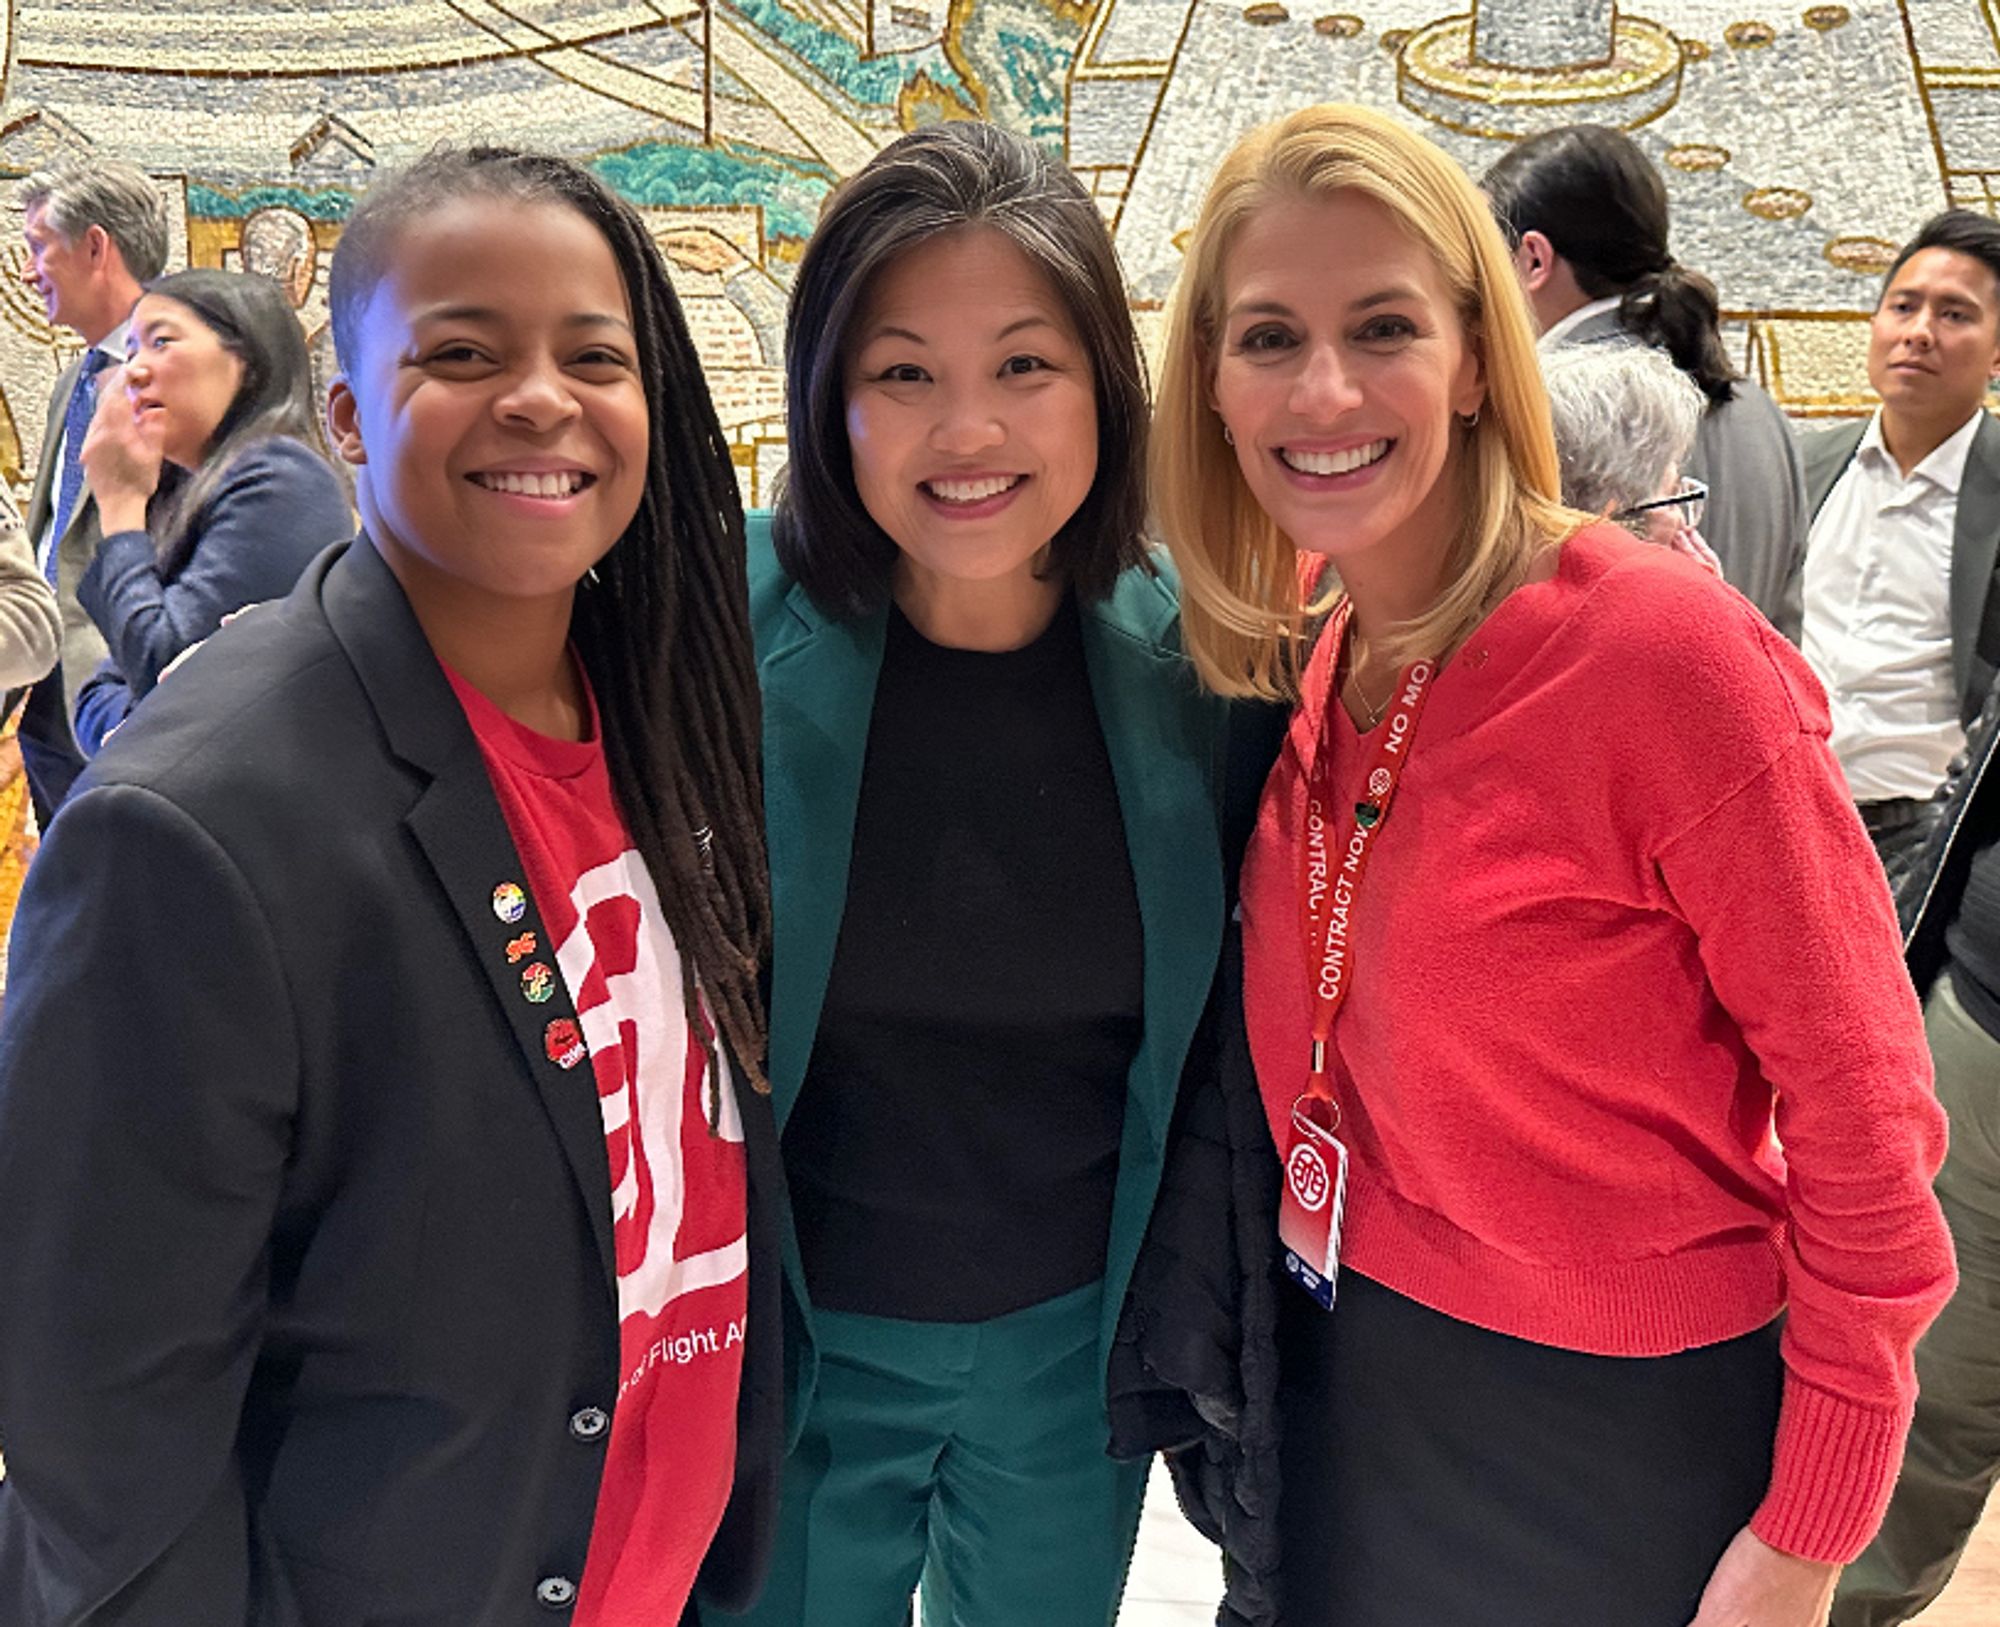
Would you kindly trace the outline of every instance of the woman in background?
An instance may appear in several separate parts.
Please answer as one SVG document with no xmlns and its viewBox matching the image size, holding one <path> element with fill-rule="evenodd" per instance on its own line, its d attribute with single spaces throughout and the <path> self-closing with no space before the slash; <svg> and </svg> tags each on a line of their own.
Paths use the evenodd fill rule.
<svg viewBox="0 0 2000 1627">
<path fill-rule="evenodd" d="M 1808 524 L 1803 471 L 1787 418 L 1765 392 L 1731 366 L 1722 341 L 1717 292 L 1705 276 L 1677 262 L 1669 247 L 1668 194 L 1658 168 L 1626 133 L 1607 127 L 1580 124 L 1542 133 L 1509 147 L 1481 182 L 1507 236 L 1544 348 L 1613 343 L 1648 345 L 1665 353 L 1704 394 L 1706 408 L 1683 472 L 1711 488 L 1704 531 L 1728 577 L 1795 644 L 1802 634 L 1801 578 Z"/>
<path fill-rule="evenodd" d="M 355 531 L 345 489 L 320 447 L 312 417 L 309 364 L 297 319 L 277 284 L 260 276 L 194 268 L 157 279 L 133 308 L 125 366 L 107 382 L 80 457 L 103 524 L 103 543 L 79 585 L 78 599 L 105 639 L 110 654 L 79 692 L 74 723 L 79 747 L 89 757 L 143 698 L 174 658 L 215 631 L 224 616 L 249 604 L 287 595 L 312 556 Z"/>
<path fill-rule="evenodd" d="M 1704 400 L 1695 385 L 1659 352 L 1638 345 L 1570 346 L 1543 353 L 1542 362 L 1561 474 L 1563 502 L 1577 511 L 1614 520 L 1636 535 L 1689 554 L 1720 575 L 1721 565 L 1698 531 L 1709 495 L 1704 485 L 1681 475 L 1701 419 Z"/>
</svg>

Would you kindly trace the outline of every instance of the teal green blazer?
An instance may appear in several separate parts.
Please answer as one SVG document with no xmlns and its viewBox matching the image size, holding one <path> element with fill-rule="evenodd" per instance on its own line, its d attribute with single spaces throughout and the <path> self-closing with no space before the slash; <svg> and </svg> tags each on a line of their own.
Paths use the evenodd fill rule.
<svg viewBox="0 0 2000 1627">
<path fill-rule="evenodd" d="M 1201 691 L 1181 652 L 1176 587 L 1163 562 L 1161 577 L 1129 570 L 1107 600 L 1083 607 L 1082 626 L 1087 666 L 1121 810 L 1142 925 L 1143 1036 L 1128 1072 L 1128 1098 L 1113 1209 L 1100 1329 L 1100 1384 L 1119 1312 L 1156 1194 L 1181 1069 L 1217 964 L 1223 924 L 1224 890 L 1216 808 L 1223 751 L 1224 704 Z M 829 619 L 777 565 L 767 513 L 756 512 L 748 520 L 750 605 L 762 693 L 765 800 L 774 914 L 769 1075 L 781 1135 L 804 1082 L 843 914 L 865 751 L 885 639 L 887 609 L 852 621 Z M 805 1321 L 787 1338 L 794 1433 L 815 1382 L 809 1315 L 795 1233 L 784 1249 L 792 1312 Z"/>
</svg>

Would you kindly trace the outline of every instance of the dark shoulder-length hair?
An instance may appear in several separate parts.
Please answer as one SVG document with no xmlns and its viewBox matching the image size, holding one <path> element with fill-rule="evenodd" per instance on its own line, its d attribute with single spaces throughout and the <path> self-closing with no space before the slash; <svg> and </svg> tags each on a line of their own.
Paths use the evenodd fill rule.
<svg viewBox="0 0 2000 1627">
<path fill-rule="evenodd" d="M 980 225 L 1003 233 L 1047 279 L 1082 341 L 1093 376 L 1098 432 L 1096 476 L 1082 504 L 1051 541 L 1047 570 L 1087 600 L 1107 596 L 1122 570 L 1144 562 L 1146 379 L 1115 253 L 1098 207 L 1067 169 L 1018 136 L 986 122 L 952 121 L 913 131 L 890 145 L 832 195 L 806 248 L 793 287 L 786 328 L 788 469 L 775 506 L 774 541 L 782 568 L 831 616 L 860 615 L 886 602 L 897 547 L 861 502 L 854 479 L 845 416 L 845 369 L 878 274 L 898 256 L 944 233 Z"/>
<path fill-rule="evenodd" d="M 242 377 L 198 467 L 183 478 L 166 479 L 148 517 L 160 573 L 170 578 L 185 566 L 195 543 L 195 520 L 245 453 L 272 437 L 289 437 L 324 455 L 313 412 L 309 358 L 298 319 L 277 283 L 263 276 L 196 267 L 161 277 L 147 284 L 147 292 L 183 306 L 242 366 Z"/>
<path fill-rule="evenodd" d="M 1481 184 L 1511 242 L 1530 230 L 1541 232 L 1571 269 L 1581 290 L 1593 300 L 1620 296 L 1619 322 L 1635 338 L 1666 351 L 1714 405 L 1730 401 L 1740 374 L 1731 366 L 1721 337 L 1719 303 L 1714 285 L 1703 275 L 1679 264 L 1669 250 L 1669 202 L 1660 172 L 1628 134 L 1605 126 L 1572 124 L 1519 141 L 1490 168 Z"/>
<path fill-rule="evenodd" d="M 1982 213 L 1954 207 L 1933 215 L 1923 222 L 1917 234 L 1899 249 L 1883 280 L 1880 299 L 1886 297 L 1898 274 L 1913 256 L 1927 249 L 1941 248 L 1966 256 L 1981 263 L 1995 279 L 1996 289 L 2000 289 L 2000 222 Z"/>
<path fill-rule="evenodd" d="M 743 515 L 733 465 L 684 316 L 653 238 L 636 212 L 589 171 L 566 159 L 499 147 L 440 148 L 370 191 L 345 225 L 329 274 L 329 306 L 339 364 L 346 373 L 370 364 L 363 318 L 412 220 L 458 201 L 569 208 L 593 225 L 608 243 L 631 307 L 634 354 L 647 405 L 649 446 L 642 496 L 632 521 L 574 595 L 570 639 L 592 686 L 614 795 L 683 960 L 682 994 L 691 1022 L 699 1012 L 698 986 L 737 1059 L 762 1091 L 767 1033 L 758 976 L 769 943 L 770 899 L 762 816 L 760 706 L 749 624 Z"/>
</svg>

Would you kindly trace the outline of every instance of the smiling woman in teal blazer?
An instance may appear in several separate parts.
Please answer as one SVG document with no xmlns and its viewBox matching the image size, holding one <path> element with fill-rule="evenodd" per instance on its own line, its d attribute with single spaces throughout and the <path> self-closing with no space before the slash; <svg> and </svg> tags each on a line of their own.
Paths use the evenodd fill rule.
<svg viewBox="0 0 2000 1627">
<path fill-rule="evenodd" d="M 1115 1614 L 1136 1525 L 1146 1466 L 1108 1458 L 1103 1379 L 1114 1326 L 1157 1189 L 1179 1075 L 1216 963 L 1224 895 L 1212 790 L 1222 714 L 1181 660 L 1175 584 L 1143 546 L 1144 379 L 1113 254 L 1097 208 L 1065 170 L 993 126 L 957 123 L 903 137 L 833 197 L 799 269 L 787 331 L 791 466 L 776 514 L 750 520 L 750 600 L 761 682 L 774 921 L 769 1072 L 797 1223 L 787 1265 L 804 1324 L 791 1330 L 793 1427 L 774 1566 L 756 1627 L 873 1627 L 903 1620 L 921 1578 L 926 1627 L 1103 1627 Z"/>
</svg>

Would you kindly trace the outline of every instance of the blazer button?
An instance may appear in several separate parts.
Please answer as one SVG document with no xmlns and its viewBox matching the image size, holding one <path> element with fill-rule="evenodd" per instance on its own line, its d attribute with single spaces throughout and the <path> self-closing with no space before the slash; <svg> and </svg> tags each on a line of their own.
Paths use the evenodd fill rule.
<svg viewBox="0 0 2000 1627">
<path fill-rule="evenodd" d="M 576 1584 L 566 1577 L 552 1576 L 543 1579 L 537 1586 L 536 1595 L 539 1604 L 550 1610 L 566 1610 L 573 1606 L 576 1601 L 578 1589 Z"/>
<path fill-rule="evenodd" d="M 576 1412 L 569 1421 L 570 1434 L 580 1442 L 593 1442 L 603 1437 L 610 1425 L 608 1413 L 594 1406 L 584 1408 Z"/>
</svg>

